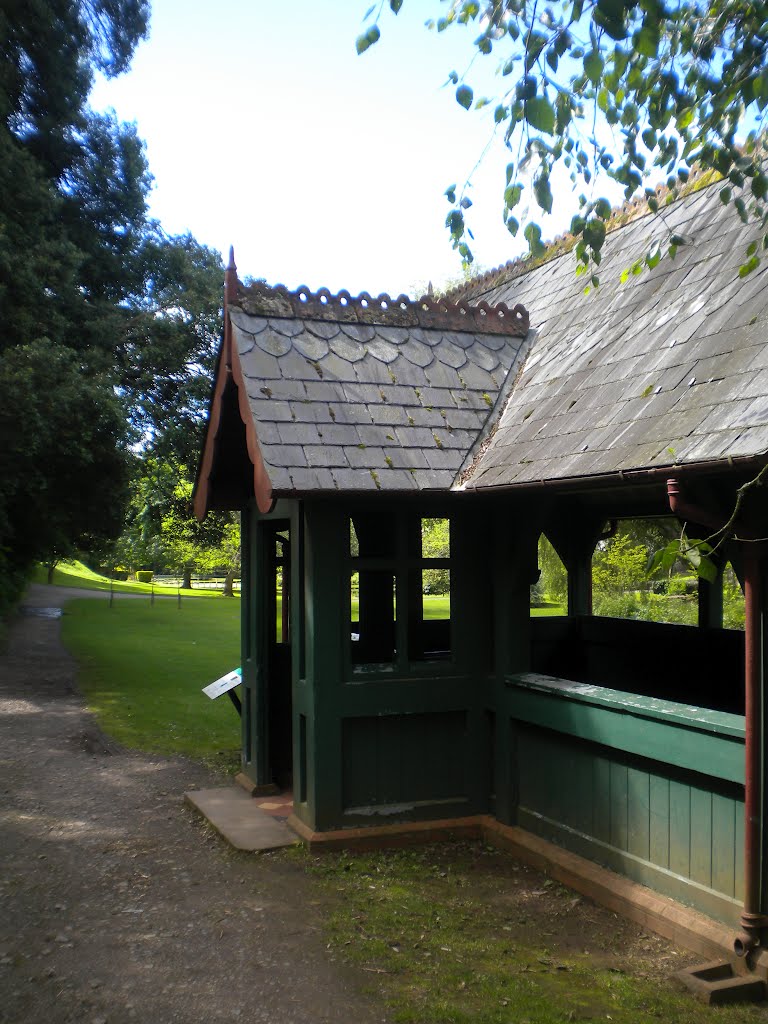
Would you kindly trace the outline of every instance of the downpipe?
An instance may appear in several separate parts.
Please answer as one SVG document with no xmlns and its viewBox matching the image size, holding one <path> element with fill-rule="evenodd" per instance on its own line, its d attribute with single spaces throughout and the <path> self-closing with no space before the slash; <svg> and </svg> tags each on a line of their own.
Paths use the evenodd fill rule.
<svg viewBox="0 0 768 1024">
<path fill-rule="evenodd" d="M 762 934 L 768 925 L 768 916 L 761 912 L 761 855 L 763 824 L 764 781 L 762 776 L 763 718 L 762 671 L 763 651 L 762 626 L 762 543 L 745 544 L 744 569 L 745 620 L 745 810 L 744 867 L 744 905 L 740 920 L 741 930 L 734 940 L 734 951 L 738 957 L 746 957 L 761 945 Z M 711 511 L 687 500 L 679 479 L 671 478 L 666 482 L 670 510 L 679 517 L 716 531 L 723 525 Z"/>
</svg>

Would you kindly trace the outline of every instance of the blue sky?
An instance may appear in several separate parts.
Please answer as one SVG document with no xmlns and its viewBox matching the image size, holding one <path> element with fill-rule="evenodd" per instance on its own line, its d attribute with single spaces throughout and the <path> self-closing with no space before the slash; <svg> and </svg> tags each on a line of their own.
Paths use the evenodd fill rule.
<svg viewBox="0 0 768 1024">
<path fill-rule="evenodd" d="M 455 102 L 453 87 L 442 88 L 451 69 L 464 73 L 471 58 L 472 33 L 458 28 L 439 35 L 424 28 L 424 20 L 440 11 L 438 0 L 405 0 L 399 17 L 383 12 L 381 41 L 360 57 L 354 51 L 367 1 L 267 0 L 154 0 L 150 39 L 138 48 L 130 73 L 115 80 L 97 82 L 91 101 L 97 109 L 113 107 L 122 119 L 137 122 L 155 181 L 151 211 L 172 234 L 189 230 L 200 240 L 224 252 L 233 244 L 240 274 L 266 278 L 267 282 L 396 294 L 460 276 L 460 262 L 443 225 L 449 207 L 443 192 L 452 182 L 464 182 L 492 137 L 491 109 L 469 114 Z M 490 268 L 518 254 L 523 246 L 506 232 L 501 215 L 507 151 L 496 139 L 474 175 L 472 219 L 477 263 Z M 563 184 L 552 216 L 540 220 L 546 237 L 566 228 L 571 216 Z M 494 90 L 493 58 L 485 58 L 471 69 L 475 94 Z"/>
</svg>

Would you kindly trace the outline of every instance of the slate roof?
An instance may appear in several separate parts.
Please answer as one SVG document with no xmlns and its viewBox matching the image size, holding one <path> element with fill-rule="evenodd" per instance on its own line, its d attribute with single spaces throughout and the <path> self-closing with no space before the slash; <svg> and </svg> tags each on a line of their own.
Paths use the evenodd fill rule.
<svg viewBox="0 0 768 1024">
<path fill-rule="evenodd" d="M 472 302 L 361 296 L 238 284 L 233 262 L 228 270 L 225 339 L 196 496 L 198 515 L 208 507 L 208 485 L 217 475 L 217 438 L 231 377 L 235 382 L 259 507 L 268 507 L 273 496 L 323 492 L 489 489 L 613 478 L 625 473 L 764 456 L 768 451 L 768 263 L 744 278 L 738 274 L 749 242 L 760 235 L 759 225 L 742 225 L 732 207 L 721 204 L 718 183 L 670 204 L 661 216 L 639 216 L 608 235 L 604 246 L 599 287 L 586 297 L 573 252 L 527 271 L 518 265 L 486 275 L 469 289 Z M 684 238 L 676 256 L 622 282 L 622 274 L 658 240 L 663 244 L 673 234 Z"/>
<path fill-rule="evenodd" d="M 235 381 L 245 392 L 260 457 L 274 496 L 322 491 L 387 491 L 448 490 L 489 416 L 501 389 L 517 361 L 528 326 L 527 314 L 520 306 L 449 304 L 427 298 L 414 302 L 406 298 L 333 296 L 325 290 L 314 295 L 304 288 L 292 292 L 259 284 L 246 288 L 237 284 L 237 296 L 227 303 Z"/>
<path fill-rule="evenodd" d="M 575 277 L 575 254 L 566 254 L 524 274 L 500 275 L 472 298 L 498 302 L 513 294 L 531 313 L 530 347 L 525 365 L 487 448 L 462 475 L 463 486 L 480 489 L 616 474 L 625 471 L 762 455 L 768 448 L 768 262 L 746 277 L 738 276 L 748 242 L 760 236 L 759 225 L 742 225 L 731 206 L 722 205 L 717 184 L 667 206 L 663 218 L 648 215 L 608 234 L 599 271 L 600 287 L 585 297 L 584 278 Z M 621 283 L 621 274 L 658 239 L 664 242 L 672 233 L 686 237 L 674 260 L 665 258 L 654 268 Z"/>
</svg>

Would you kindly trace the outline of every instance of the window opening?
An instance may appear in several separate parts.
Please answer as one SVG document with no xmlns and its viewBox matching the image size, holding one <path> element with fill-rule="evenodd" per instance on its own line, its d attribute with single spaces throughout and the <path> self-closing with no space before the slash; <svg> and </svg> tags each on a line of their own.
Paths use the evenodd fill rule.
<svg viewBox="0 0 768 1024">
<path fill-rule="evenodd" d="M 646 571 L 648 563 L 655 553 L 680 535 L 680 525 L 675 517 L 654 519 L 631 519 L 620 522 L 614 536 L 598 543 L 593 554 L 592 567 L 593 614 L 597 616 L 692 625 L 697 625 L 699 579 L 688 567 L 678 560 L 665 574 L 649 578 Z"/>
<path fill-rule="evenodd" d="M 745 616 L 745 607 L 743 590 L 730 561 L 725 564 L 723 575 L 723 627 L 731 629 L 744 630 Z"/>
<path fill-rule="evenodd" d="M 543 532 L 538 539 L 538 556 L 539 578 L 530 588 L 530 613 L 532 617 L 549 616 L 563 616 L 567 614 L 567 601 L 568 587 L 567 570 L 555 549 Z"/>
<path fill-rule="evenodd" d="M 396 659 L 397 606 L 396 597 L 396 576 L 390 571 L 365 569 L 350 576 L 351 636 L 351 659 L 353 664 L 392 664 Z"/>
<path fill-rule="evenodd" d="M 404 670 L 408 661 L 419 662 L 451 659 L 451 623 L 450 522 L 448 518 L 406 517 L 386 513 L 365 511 L 350 518 L 349 535 L 350 571 L 349 575 L 350 659 L 353 665 L 400 664 Z"/>
</svg>

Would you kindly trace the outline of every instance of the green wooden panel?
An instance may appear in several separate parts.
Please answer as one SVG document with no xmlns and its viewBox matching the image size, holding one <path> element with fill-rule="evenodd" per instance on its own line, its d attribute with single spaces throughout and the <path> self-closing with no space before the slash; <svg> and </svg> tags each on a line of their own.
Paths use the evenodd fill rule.
<svg viewBox="0 0 768 1024">
<path fill-rule="evenodd" d="M 396 715 L 346 719 L 342 724 L 343 805 L 346 812 L 382 806 L 424 804 L 436 801 L 465 799 L 467 794 L 466 759 L 467 720 L 464 712 L 452 712 L 444 714 Z"/>
<path fill-rule="evenodd" d="M 574 746 L 569 757 L 567 767 L 569 782 L 568 789 L 570 797 L 566 802 L 566 813 L 563 819 L 571 828 L 587 833 L 591 830 L 593 819 L 593 811 L 596 795 L 593 789 L 593 773 L 592 764 L 593 758 L 591 752 L 580 746 Z"/>
<path fill-rule="evenodd" d="M 514 723 L 521 757 L 514 763 L 519 776 L 518 823 L 630 876 L 724 919 L 730 919 L 731 903 L 742 895 L 736 878 L 742 850 L 739 825 L 743 807 L 738 787 L 717 781 L 708 789 L 705 777 L 670 767 L 667 774 L 663 766 L 525 723 Z"/>
<path fill-rule="evenodd" d="M 594 795 L 593 804 L 592 827 L 589 833 L 602 842 L 609 843 L 611 831 L 610 796 L 610 785 L 611 767 L 608 759 L 595 752 L 592 759 L 592 791 Z"/>
<path fill-rule="evenodd" d="M 690 787 L 675 780 L 670 780 L 669 788 L 670 840 L 669 869 L 677 874 L 688 877 L 690 872 L 691 809 L 690 804 Z"/>
<path fill-rule="evenodd" d="M 695 787 L 691 787 L 691 852 L 690 877 L 702 885 L 711 886 L 712 882 L 712 796 L 711 792 Z"/>
<path fill-rule="evenodd" d="M 649 850 L 648 859 L 653 863 L 668 869 L 670 853 L 670 784 L 669 779 L 652 772 L 649 777 Z"/>
<path fill-rule="evenodd" d="M 628 770 L 626 764 L 612 762 L 610 766 L 609 799 L 610 825 L 610 844 L 622 850 L 627 850 L 628 820 Z"/>
<path fill-rule="evenodd" d="M 650 842 L 650 775 L 648 771 L 629 767 L 627 778 L 628 819 L 627 848 L 628 852 L 644 860 L 649 860 Z"/>
<path fill-rule="evenodd" d="M 734 896 L 742 894 L 735 891 L 736 833 L 736 818 L 741 808 L 733 799 L 717 793 L 712 793 L 712 889 Z"/>
<path fill-rule="evenodd" d="M 608 868 L 656 891 L 669 896 L 735 928 L 738 926 L 741 904 L 738 900 L 699 885 L 668 870 L 635 857 L 568 828 L 541 815 L 522 809 L 518 812 L 520 826 L 584 857 L 595 861 Z"/>
<path fill-rule="evenodd" d="M 530 675 L 507 678 L 509 690 L 507 708 L 515 718 L 623 751 L 730 781 L 744 783 L 744 735 L 733 724 L 739 717 L 715 712 L 702 713 L 698 718 L 685 718 L 686 705 L 674 705 L 676 713 L 666 715 L 656 707 L 670 703 L 627 695 L 614 700 L 604 696 L 612 692 L 600 687 L 565 683 L 556 687 L 557 680 Z M 533 678 L 549 680 L 551 684 L 530 683 Z M 647 704 L 648 715 L 642 710 Z"/>
<path fill-rule="evenodd" d="M 744 809 L 743 802 L 736 803 L 735 822 L 735 840 L 734 847 L 736 852 L 734 869 L 735 873 L 734 894 L 738 896 L 744 893 L 744 842 L 745 828 Z"/>
</svg>

